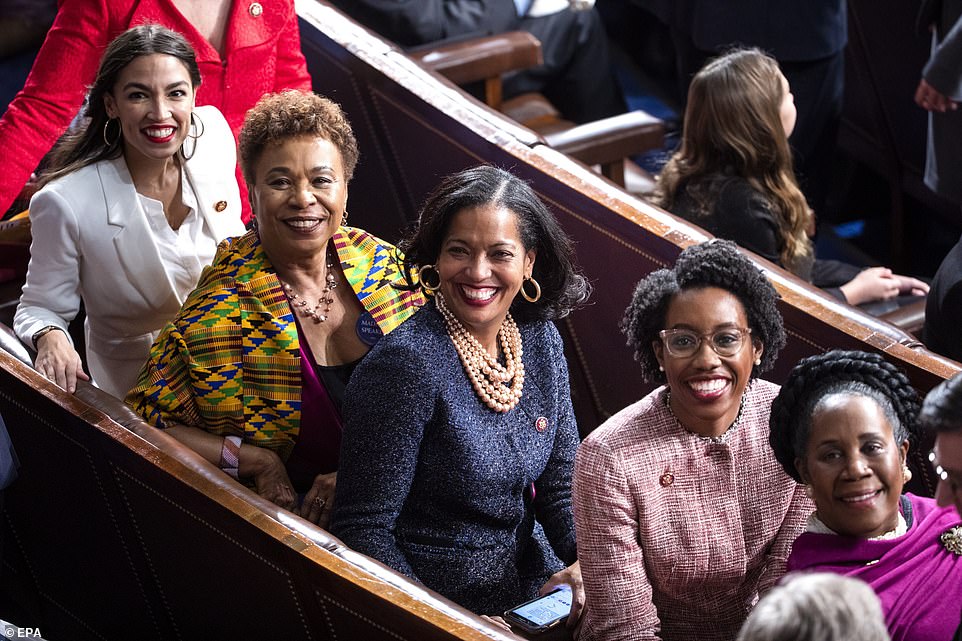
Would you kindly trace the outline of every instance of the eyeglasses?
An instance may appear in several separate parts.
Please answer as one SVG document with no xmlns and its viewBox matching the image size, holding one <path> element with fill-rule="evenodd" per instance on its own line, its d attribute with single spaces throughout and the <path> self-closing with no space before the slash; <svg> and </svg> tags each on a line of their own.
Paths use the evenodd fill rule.
<svg viewBox="0 0 962 641">
<path fill-rule="evenodd" d="M 950 491 L 955 495 L 962 489 L 962 485 L 954 475 L 942 468 L 938 461 L 935 451 L 931 451 L 928 456 L 928 460 L 932 464 L 939 479 L 948 483 Z"/>
<path fill-rule="evenodd" d="M 702 342 L 705 338 L 709 338 L 709 345 L 719 356 L 728 357 L 736 355 L 742 348 L 751 332 L 751 328 L 727 328 L 704 334 L 686 329 L 671 329 L 661 330 L 659 334 L 669 354 L 677 358 L 685 358 L 693 356 L 701 348 Z"/>
</svg>

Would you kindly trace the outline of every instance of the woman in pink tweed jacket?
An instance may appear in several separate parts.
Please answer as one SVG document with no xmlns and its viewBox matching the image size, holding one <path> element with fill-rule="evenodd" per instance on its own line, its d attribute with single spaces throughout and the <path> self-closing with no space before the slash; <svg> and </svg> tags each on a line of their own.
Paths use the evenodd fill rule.
<svg viewBox="0 0 962 641">
<path fill-rule="evenodd" d="M 615 415 L 585 439 L 577 455 L 574 482 L 574 502 L 578 549 L 587 598 L 581 640 L 732 641 L 759 595 L 782 575 L 791 546 L 813 508 L 798 484 L 782 471 L 768 443 L 768 412 L 779 387 L 754 377 L 771 366 L 786 340 L 773 288 L 761 272 L 728 241 L 716 240 L 684 250 L 672 270 L 657 270 L 639 283 L 624 320 L 624 330 L 646 377 L 666 384 Z"/>
</svg>

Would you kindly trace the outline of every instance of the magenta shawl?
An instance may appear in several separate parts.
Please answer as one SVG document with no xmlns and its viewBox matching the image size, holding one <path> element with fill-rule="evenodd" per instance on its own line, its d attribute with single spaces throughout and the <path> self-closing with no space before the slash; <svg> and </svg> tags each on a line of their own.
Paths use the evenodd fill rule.
<svg viewBox="0 0 962 641">
<path fill-rule="evenodd" d="M 873 541 L 832 534 L 803 533 L 795 542 L 788 563 L 788 571 L 827 571 L 858 578 L 869 584 L 880 598 L 892 641 L 950 641 L 959 623 L 959 608 L 962 603 L 962 556 L 948 551 L 940 541 L 942 533 L 960 524 L 959 516 L 953 507 L 939 508 L 933 499 L 906 494 L 911 507 L 911 525 L 905 535 L 894 539 Z"/>
</svg>

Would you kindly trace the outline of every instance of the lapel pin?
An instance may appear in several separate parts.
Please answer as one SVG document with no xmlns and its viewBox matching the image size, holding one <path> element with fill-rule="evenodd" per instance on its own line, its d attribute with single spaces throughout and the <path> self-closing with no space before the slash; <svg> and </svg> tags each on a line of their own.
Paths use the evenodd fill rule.
<svg viewBox="0 0 962 641">
<path fill-rule="evenodd" d="M 215 203 L 214 207 L 215 211 L 219 212 L 223 212 L 227 207 L 227 202 L 223 200 L 220 200 Z"/>
<path fill-rule="evenodd" d="M 258 2 L 252 2 L 249 7 L 249 12 L 254 18 L 258 17 L 263 14 L 263 9 L 262 5 Z"/>
<path fill-rule="evenodd" d="M 548 426 L 548 422 L 547 418 L 542 416 L 538 418 L 535 422 L 535 427 L 538 432 L 544 432 Z"/>
</svg>

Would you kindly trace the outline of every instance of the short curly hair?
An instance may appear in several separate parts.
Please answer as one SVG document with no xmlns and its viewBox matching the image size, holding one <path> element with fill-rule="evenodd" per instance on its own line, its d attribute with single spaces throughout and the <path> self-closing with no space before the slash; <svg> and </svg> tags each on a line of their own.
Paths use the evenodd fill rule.
<svg viewBox="0 0 962 641">
<path fill-rule="evenodd" d="M 297 90 L 287 90 L 279 93 L 266 94 L 247 112 L 239 137 L 240 166 L 247 184 L 255 184 L 254 170 L 265 148 L 271 145 L 277 145 L 288 140 L 304 136 L 320 137 L 328 140 L 340 151 L 346 180 L 350 181 L 358 161 L 359 155 L 356 139 L 348 119 L 338 104 L 313 92 Z"/>
<path fill-rule="evenodd" d="M 665 328 L 665 317 L 671 301 L 680 291 L 714 287 L 728 291 L 738 299 L 745 310 L 752 337 L 759 340 L 764 347 L 760 365 L 753 367 L 752 377 L 771 368 L 786 341 L 782 318 L 777 308 L 778 294 L 760 269 L 741 253 L 734 242 L 718 239 L 685 248 L 679 255 L 673 267 L 652 272 L 638 283 L 621 325 L 646 380 L 664 384 L 666 376 L 659 369 L 653 345 L 659 338 L 659 332 Z"/>
<path fill-rule="evenodd" d="M 859 351 L 835 350 L 802 359 L 795 366 L 774 401 L 771 410 L 769 439 L 776 458 L 787 473 L 798 482 L 802 480 L 794 461 L 802 458 L 807 447 L 813 417 L 823 400 L 832 395 L 843 394 L 867 397 L 875 401 L 885 414 L 892 426 L 896 444 L 914 440 L 917 419 L 920 407 L 919 396 L 903 371 L 877 354 Z"/>
</svg>

